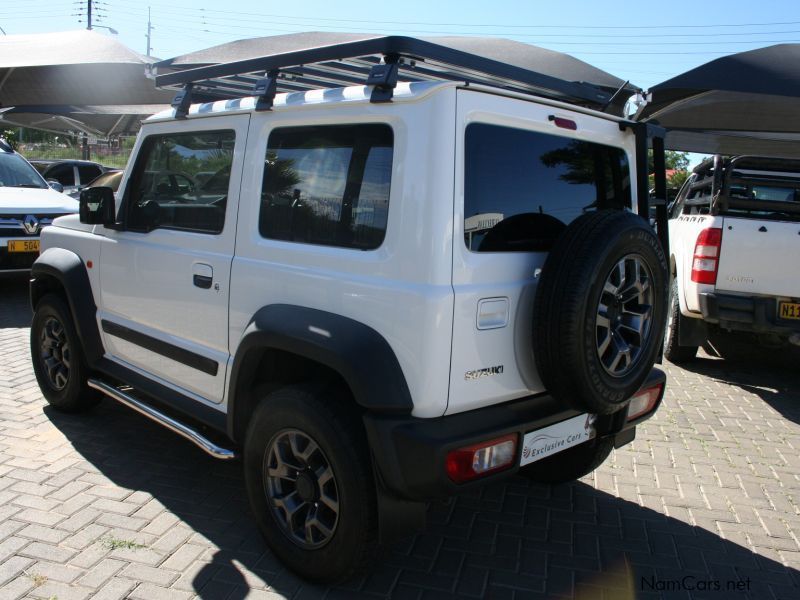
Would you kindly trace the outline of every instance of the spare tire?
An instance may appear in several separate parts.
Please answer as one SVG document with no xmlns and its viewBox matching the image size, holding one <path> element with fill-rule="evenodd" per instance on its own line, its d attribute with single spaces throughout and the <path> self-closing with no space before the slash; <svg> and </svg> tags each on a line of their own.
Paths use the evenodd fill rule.
<svg viewBox="0 0 800 600">
<path fill-rule="evenodd" d="M 549 254 L 539 279 L 534 303 L 533 334 L 534 356 L 539 375 L 546 389 L 557 399 L 578 410 L 599 414 L 609 414 L 621 409 L 644 382 L 656 359 L 663 339 L 666 312 L 668 272 L 664 251 L 654 231 L 644 219 L 630 212 L 603 210 L 582 215 L 568 226 Z"/>
</svg>

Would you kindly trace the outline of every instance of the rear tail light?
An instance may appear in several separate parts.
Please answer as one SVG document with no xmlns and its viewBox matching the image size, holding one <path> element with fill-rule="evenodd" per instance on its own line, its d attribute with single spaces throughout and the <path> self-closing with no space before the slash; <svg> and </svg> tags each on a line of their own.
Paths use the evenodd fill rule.
<svg viewBox="0 0 800 600">
<path fill-rule="evenodd" d="M 722 233 L 722 228 L 708 228 L 701 231 L 697 238 L 692 265 L 691 279 L 693 282 L 712 285 L 716 284 L 719 262 Z"/>
<path fill-rule="evenodd" d="M 509 435 L 460 448 L 449 452 L 446 458 L 446 469 L 449 478 L 456 483 L 460 483 L 509 468 L 516 460 L 517 434 Z"/>
<path fill-rule="evenodd" d="M 641 390 L 631 399 L 628 408 L 627 421 L 633 420 L 653 410 L 659 399 L 663 390 L 663 384 L 658 384 L 655 386 Z"/>
</svg>

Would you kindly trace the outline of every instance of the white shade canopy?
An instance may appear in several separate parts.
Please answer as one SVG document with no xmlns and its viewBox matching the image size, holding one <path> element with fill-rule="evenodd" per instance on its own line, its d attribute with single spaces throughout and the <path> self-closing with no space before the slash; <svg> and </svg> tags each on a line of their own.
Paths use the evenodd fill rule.
<svg viewBox="0 0 800 600">
<path fill-rule="evenodd" d="M 146 68 L 154 60 L 136 53 L 110 36 L 86 30 L 57 33 L 1 36 L 0 42 L 0 124 L 20 125 L 53 131 L 86 132 L 101 136 L 135 132 L 142 118 L 166 108 L 174 94 L 155 89 L 153 81 L 146 74 Z"/>
</svg>

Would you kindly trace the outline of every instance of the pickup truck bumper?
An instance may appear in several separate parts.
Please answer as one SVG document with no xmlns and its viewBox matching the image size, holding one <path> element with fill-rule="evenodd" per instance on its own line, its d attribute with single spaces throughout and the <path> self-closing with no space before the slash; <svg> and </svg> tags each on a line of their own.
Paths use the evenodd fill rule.
<svg viewBox="0 0 800 600">
<path fill-rule="evenodd" d="M 547 393 L 462 413 L 430 419 L 404 417 L 367 413 L 364 420 L 380 483 L 392 495 L 402 499 L 424 501 L 450 496 L 470 488 L 513 476 L 519 469 L 522 440 L 526 433 L 566 420 L 582 413 L 567 408 Z M 518 434 L 515 462 L 511 468 L 465 483 L 458 484 L 449 479 L 445 467 L 447 454 L 455 449 L 509 434 Z M 613 438 L 616 448 L 633 441 L 637 424 L 651 417 L 661 403 L 666 378 L 663 372 L 654 368 L 642 388 L 649 388 L 661 384 L 661 392 L 654 407 L 650 412 L 629 421 L 627 407 L 611 415 L 599 416 L 596 422 L 596 438 Z"/>
<path fill-rule="evenodd" d="M 775 334 L 785 338 L 793 333 L 800 332 L 800 321 L 783 320 L 778 317 L 778 300 L 773 297 L 753 297 L 714 293 L 700 293 L 700 308 L 705 321 L 717 324 L 724 329 L 765 334 Z"/>
</svg>

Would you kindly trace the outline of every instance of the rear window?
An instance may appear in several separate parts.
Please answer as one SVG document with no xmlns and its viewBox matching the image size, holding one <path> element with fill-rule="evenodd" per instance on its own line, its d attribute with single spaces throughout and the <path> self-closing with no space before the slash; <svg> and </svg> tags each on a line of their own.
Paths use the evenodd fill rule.
<svg viewBox="0 0 800 600">
<path fill-rule="evenodd" d="M 51 167 L 45 171 L 45 178 L 49 180 L 54 179 L 64 186 L 75 186 L 74 166 L 70 163 L 58 164 Z"/>
<path fill-rule="evenodd" d="M 599 209 L 619 209 L 631 206 L 630 171 L 626 153 L 620 148 L 543 133 L 486 124 L 470 124 L 466 129 L 464 237 L 467 248 L 477 252 L 548 251 L 568 224 L 583 213 Z"/>
<path fill-rule="evenodd" d="M 78 171 L 79 177 L 81 184 L 85 185 L 93 180 L 103 173 L 100 167 L 93 165 L 78 165 Z"/>
</svg>

